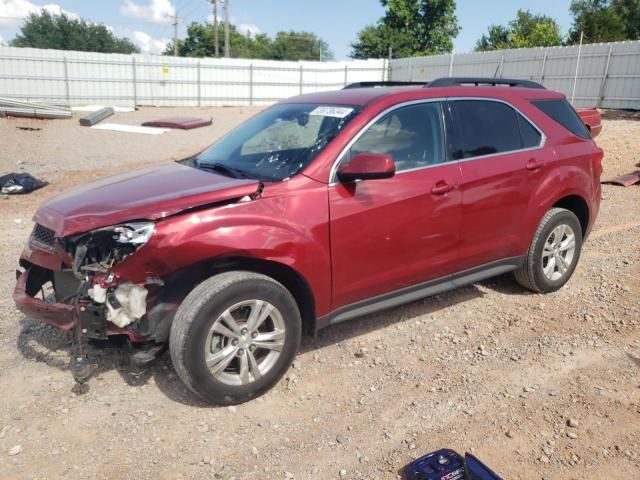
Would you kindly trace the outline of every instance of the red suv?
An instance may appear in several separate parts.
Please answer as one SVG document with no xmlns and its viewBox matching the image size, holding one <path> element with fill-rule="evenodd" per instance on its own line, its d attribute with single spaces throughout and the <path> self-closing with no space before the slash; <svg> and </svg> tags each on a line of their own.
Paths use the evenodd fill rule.
<svg viewBox="0 0 640 480">
<path fill-rule="evenodd" d="M 75 374 L 84 381 L 82 341 L 124 334 L 137 347 L 133 359 L 141 364 L 167 344 L 177 373 L 191 390 L 214 404 L 237 404 L 264 393 L 280 379 L 295 357 L 302 333 L 511 271 L 522 286 L 540 293 L 556 291 L 570 279 L 599 208 L 602 151 L 565 97 L 526 80 L 447 78 L 426 85 L 356 84 L 339 91 L 310 94 L 289 99 L 263 111 L 203 151 L 182 161 L 115 174 L 53 198 L 35 213 L 35 228 L 22 255 L 14 297 L 20 311 L 76 334 Z"/>
</svg>

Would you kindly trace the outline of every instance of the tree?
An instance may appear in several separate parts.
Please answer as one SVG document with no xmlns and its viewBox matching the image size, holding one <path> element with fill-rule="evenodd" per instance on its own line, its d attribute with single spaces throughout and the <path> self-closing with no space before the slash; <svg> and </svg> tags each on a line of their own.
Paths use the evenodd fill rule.
<svg viewBox="0 0 640 480">
<path fill-rule="evenodd" d="M 374 25 L 368 26 L 358 33 L 357 40 L 351 44 L 352 50 L 350 57 L 355 58 L 384 58 L 391 54 L 394 58 L 421 55 L 429 55 L 450 52 L 453 48 L 453 40 L 460 30 L 455 13 L 456 4 L 455 0 L 381 0 L 382 4 L 387 10 L 384 16 Z"/>
<path fill-rule="evenodd" d="M 272 59 L 283 60 L 318 60 L 322 57 L 325 61 L 333 59 L 333 54 L 325 41 L 313 33 L 305 32 L 279 32 L 273 40 L 266 34 L 258 34 L 254 36 L 241 34 L 234 25 L 230 25 L 230 57 L 236 58 Z M 214 56 L 214 31 L 211 25 L 194 22 L 187 27 L 187 37 L 183 40 L 178 40 L 178 55 L 190 57 L 209 57 Z M 173 41 L 167 46 L 164 55 L 174 55 Z"/>
<path fill-rule="evenodd" d="M 317 60 L 321 59 L 328 60 L 333 60 L 333 54 L 326 42 L 313 33 L 305 32 L 288 31 L 290 32 L 278 32 L 273 42 L 273 47 L 272 58 L 278 60 Z"/>
<path fill-rule="evenodd" d="M 214 56 L 214 33 L 212 25 L 193 22 L 187 28 L 187 35 L 184 40 L 178 39 L 178 55 L 189 57 L 201 57 Z M 230 39 L 230 53 L 232 57 L 237 57 L 242 55 L 247 49 L 246 44 L 247 38 L 239 33 L 234 25 L 230 25 L 229 33 Z M 172 42 L 168 44 L 164 54 L 169 55 L 174 55 L 174 44 Z"/>
<path fill-rule="evenodd" d="M 501 25 L 490 25 L 488 35 L 484 34 L 482 36 L 476 43 L 475 51 L 487 51 L 511 48 L 511 32 L 509 27 Z"/>
<path fill-rule="evenodd" d="M 484 35 L 476 42 L 476 51 L 484 51 L 511 48 L 521 48 L 562 45 L 563 40 L 560 27 L 554 19 L 545 15 L 536 15 L 527 10 L 518 10 L 517 14 L 515 19 L 509 22 L 508 26 L 498 25 L 490 25 L 488 35 Z"/>
<path fill-rule="evenodd" d="M 588 42 L 607 42 L 625 40 L 627 37 L 626 27 L 624 21 L 612 6 L 610 0 L 572 0 L 570 7 L 570 11 L 573 17 L 573 25 L 569 33 L 568 43 L 575 44 L 580 40 L 581 32 L 583 32 Z"/>
<path fill-rule="evenodd" d="M 640 0 L 613 0 L 611 6 L 616 14 L 621 18 L 625 26 L 626 38 L 630 40 L 636 40 L 640 39 Z"/>
<path fill-rule="evenodd" d="M 563 42 L 560 26 L 553 18 L 545 15 L 534 15 L 529 11 L 519 10 L 515 20 L 510 22 L 511 34 L 512 48 L 520 48 L 561 45 Z"/>
<path fill-rule="evenodd" d="M 108 53 L 122 53 L 126 54 L 139 52 L 138 48 L 127 38 L 116 37 L 107 27 L 89 22 L 85 20 L 70 18 L 66 14 L 55 15 L 43 10 L 40 14 L 32 13 L 28 16 L 15 38 L 10 42 L 10 46 L 50 49 L 85 51 Z"/>
</svg>

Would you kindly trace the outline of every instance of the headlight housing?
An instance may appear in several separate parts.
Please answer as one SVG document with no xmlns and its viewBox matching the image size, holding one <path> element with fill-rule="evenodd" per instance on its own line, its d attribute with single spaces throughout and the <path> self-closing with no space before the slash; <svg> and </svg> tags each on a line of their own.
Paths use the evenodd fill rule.
<svg viewBox="0 0 640 480">
<path fill-rule="evenodd" d="M 104 229 L 105 231 L 111 230 L 114 234 L 113 238 L 117 243 L 139 246 L 146 244 L 151 237 L 155 229 L 155 224 L 152 222 L 134 222 L 115 226 Z"/>
<path fill-rule="evenodd" d="M 66 247 L 73 260 L 73 270 L 77 275 L 82 271 L 99 272 L 106 272 L 132 254 L 149 241 L 155 230 L 155 222 L 142 221 L 140 222 L 132 222 L 100 228 L 69 239 Z"/>
</svg>

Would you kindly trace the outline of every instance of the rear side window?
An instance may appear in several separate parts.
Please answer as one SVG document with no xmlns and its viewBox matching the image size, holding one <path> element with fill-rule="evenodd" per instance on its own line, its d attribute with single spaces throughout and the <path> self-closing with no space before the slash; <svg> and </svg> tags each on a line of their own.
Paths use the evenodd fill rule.
<svg viewBox="0 0 640 480">
<path fill-rule="evenodd" d="M 536 147 L 540 145 L 542 139 L 542 135 L 537 129 L 533 127 L 529 121 L 525 119 L 522 115 L 518 114 L 517 115 L 518 122 L 522 139 L 522 144 L 523 148 L 532 148 Z"/>
<path fill-rule="evenodd" d="M 499 102 L 479 100 L 459 100 L 451 103 L 456 123 L 456 138 L 454 142 L 452 154 L 454 159 L 460 159 L 495 154 L 517 150 L 522 148 L 519 123 L 514 109 L 503 103 Z"/>
<path fill-rule="evenodd" d="M 556 99 L 552 100 L 538 100 L 530 102 L 548 116 L 565 127 L 569 131 L 578 136 L 585 139 L 589 139 L 590 137 L 588 130 L 578 115 L 566 99 Z"/>
</svg>

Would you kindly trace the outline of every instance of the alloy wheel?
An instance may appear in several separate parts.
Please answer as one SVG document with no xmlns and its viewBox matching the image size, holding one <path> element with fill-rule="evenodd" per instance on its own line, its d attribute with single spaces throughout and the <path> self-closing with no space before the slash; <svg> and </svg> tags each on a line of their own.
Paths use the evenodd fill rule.
<svg viewBox="0 0 640 480">
<path fill-rule="evenodd" d="M 275 366 L 284 345 L 286 329 L 284 320 L 278 309 L 267 301 L 253 299 L 238 303 L 225 310 L 214 322 L 208 334 L 205 345 L 205 361 L 211 373 L 218 381 L 230 385 L 246 385 L 258 380 Z"/>
<path fill-rule="evenodd" d="M 554 228 L 546 239 L 542 253 L 542 269 L 546 278 L 552 281 L 557 281 L 561 279 L 571 267 L 574 260 L 576 248 L 576 236 L 571 226 L 561 223 Z"/>
</svg>

